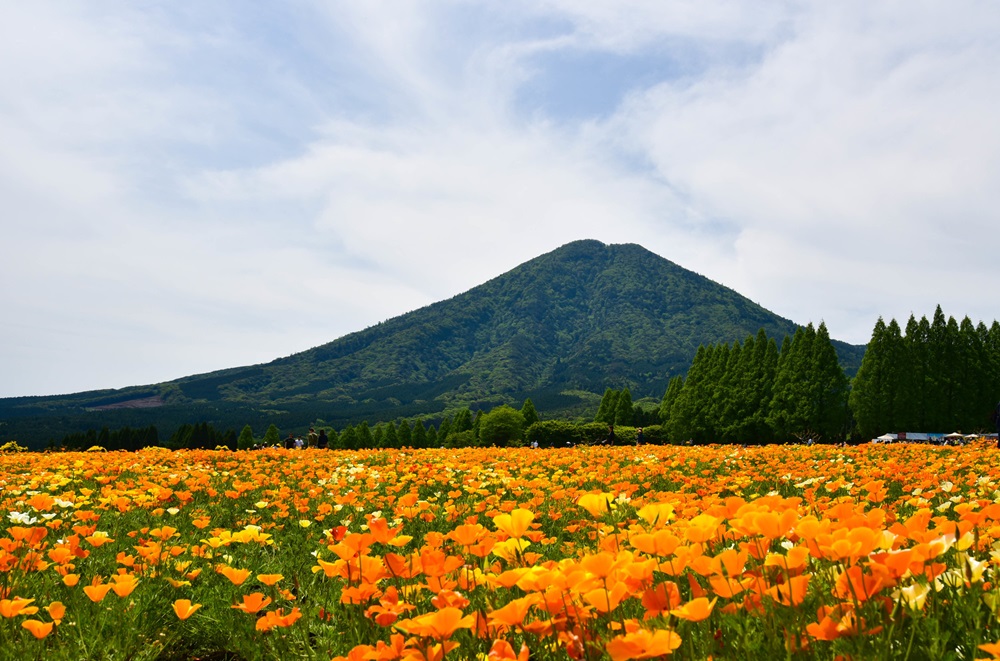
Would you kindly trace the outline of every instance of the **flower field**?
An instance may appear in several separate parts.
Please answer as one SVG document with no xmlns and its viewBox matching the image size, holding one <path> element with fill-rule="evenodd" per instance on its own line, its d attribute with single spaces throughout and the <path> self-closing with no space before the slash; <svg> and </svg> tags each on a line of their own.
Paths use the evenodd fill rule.
<svg viewBox="0 0 1000 661">
<path fill-rule="evenodd" d="M 1000 657 L 1000 450 L 982 441 L 965 447 L 893 446 L 650 447 L 364 451 L 287 451 L 0 454 L 0 659 L 348 659 L 354 661 L 466 659 L 698 659 L 967 659 Z"/>
</svg>

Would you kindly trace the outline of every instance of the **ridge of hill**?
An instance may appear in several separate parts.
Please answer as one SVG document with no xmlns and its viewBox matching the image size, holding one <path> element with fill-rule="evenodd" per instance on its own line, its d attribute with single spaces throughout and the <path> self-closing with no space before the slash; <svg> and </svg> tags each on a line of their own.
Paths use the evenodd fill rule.
<svg viewBox="0 0 1000 661">
<path fill-rule="evenodd" d="M 263 364 L 227 369 L 153 385 L 61 396 L 0 399 L 0 439 L 15 420 L 32 418 L 51 434 L 65 427 L 77 427 L 88 417 L 91 428 L 112 423 L 142 426 L 169 419 L 238 427 L 264 417 L 281 418 L 286 426 L 301 426 L 319 418 L 329 422 L 431 415 L 456 406 L 487 406 L 531 396 L 539 411 L 571 410 L 608 387 L 629 387 L 635 397 L 661 397 L 671 376 L 685 373 L 699 345 L 740 341 L 762 328 L 778 341 L 795 332 L 796 324 L 769 311 L 736 292 L 634 244 L 609 244 L 581 239 L 541 255 L 466 292 L 299 353 Z M 835 341 L 842 366 L 850 373 L 856 372 L 865 348 Z"/>
</svg>

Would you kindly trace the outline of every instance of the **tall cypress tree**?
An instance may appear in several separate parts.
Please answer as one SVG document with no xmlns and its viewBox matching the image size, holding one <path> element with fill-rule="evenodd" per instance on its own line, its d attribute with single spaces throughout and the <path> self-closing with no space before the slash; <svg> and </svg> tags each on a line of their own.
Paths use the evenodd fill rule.
<svg viewBox="0 0 1000 661">
<path fill-rule="evenodd" d="M 520 411 L 525 421 L 525 429 L 534 423 L 539 421 L 539 416 L 535 407 L 530 398 L 526 398 L 523 403 Z"/>
<path fill-rule="evenodd" d="M 897 373 L 896 389 L 900 396 L 900 401 L 896 408 L 895 425 L 898 431 L 914 431 L 928 429 L 928 403 L 931 387 L 929 374 L 930 366 L 929 342 L 930 338 L 930 324 L 924 315 L 918 322 L 912 314 L 907 323 L 903 346 L 903 364 Z"/>
<path fill-rule="evenodd" d="M 633 420 L 633 405 L 631 395 L 627 387 L 622 390 L 617 398 L 614 419 L 614 424 L 626 426 L 632 424 Z"/>
<path fill-rule="evenodd" d="M 831 440 L 844 440 L 846 431 L 848 386 L 847 378 L 840 365 L 829 335 L 825 322 L 821 322 L 812 341 L 810 369 L 808 380 L 813 398 L 811 427 L 815 429 L 822 439 Z"/>
<path fill-rule="evenodd" d="M 374 447 L 374 441 L 371 429 L 367 420 L 365 420 L 357 426 L 355 430 L 357 434 L 358 449 L 370 449 Z"/>
<path fill-rule="evenodd" d="M 888 378 L 885 352 L 886 326 L 881 316 L 877 320 L 858 371 L 853 380 L 849 401 L 859 433 L 864 438 L 873 438 L 887 430 L 884 412 L 885 404 L 882 396 L 890 390 L 885 384 Z"/>
<path fill-rule="evenodd" d="M 741 346 L 735 347 L 730 357 L 731 366 L 728 370 L 728 394 L 720 426 L 720 438 L 725 442 L 748 442 L 752 440 L 753 433 L 752 426 L 755 403 L 756 371 L 754 363 L 757 357 L 756 340 L 753 335 L 748 335 Z"/>
<path fill-rule="evenodd" d="M 713 396 L 711 411 L 715 439 L 719 442 L 729 443 L 735 441 L 732 432 L 741 414 L 734 405 L 739 394 L 741 359 L 743 347 L 740 343 L 734 342 L 732 346 L 724 345 L 724 356 L 720 357 L 721 372 Z M 752 342 L 752 337 L 748 339 Z"/>
<path fill-rule="evenodd" d="M 400 446 L 397 430 L 394 422 L 391 421 L 386 424 L 383 439 L 383 447 L 390 448 L 399 448 Z"/>
<path fill-rule="evenodd" d="M 812 355 L 812 343 L 815 336 L 815 330 L 811 323 L 805 327 L 798 328 L 785 349 L 785 342 L 778 362 L 772 399 L 769 409 L 768 423 L 774 429 L 777 440 L 803 439 L 817 433 L 810 425 L 814 422 L 811 418 L 811 404 L 812 394 L 809 382 L 809 377 Z"/>
<path fill-rule="evenodd" d="M 437 430 L 437 441 L 441 444 L 445 443 L 448 436 L 453 431 L 452 426 L 452 419 L 446 416 L 442 420 Z"/>
<path fill-rule="evenodd" d="M 451 428 L 451 433 L 457 433 L 467 431 L 472 429 L 473 421 L 471 410 L 467 407 L 458 411 L 455 416 Z"/>
<path fill-rule="evenodd" d="M 595 422 L 601 422 L 607 424 L 613 424 L 617 407 L 617 399 L 619 395 L 619 391 L 607 387 L 603 396 L 597 413 L 594 419 Z"/>
<path fill-rule="evenodd" d="M 397 434 L 398 434 L 399 447 L 413 447 L 412 436 L 412 430 L 409 422 L 405 419 L 400 422 Z"/>
<path fill-rule="evenodd" d="M 712 440 L 712 426 L 709 413 L 714 386 L 713 380 L 717 375 L 717 365 L 719 353 L 714 346 L 701 345 L 698 349 L 684 381 L 684 385 L 672 406 L 670 412 L 670 439 L 675 442 L 682 442 L 692 440 L 698 443 L 706 443 Z"/>
<path fill-rule="evenodd" d="M 670 426 L 671 408 L 681 391 L 684 385 L 684 377 L 681 375 L 676 375 L 670 379 L 666 390 L 661 400 L 659 411 L 659 417 L 661 425 L 668 430 Z"/>
<path fill-rule="evenodd" d="M 339 438 L 339 446 L 344 449 L 351 450 L 357 450 L 360 446 L 360 440 L 356 430 L 353 426 L 349 425 L 341 431 Z"/>
<path fill-rule="evenodd" d="M 243 428 L 237 440 L 237 448 L 241 450 L 246 450 L 251 449 L 254 444 L 254 439 L 252 429 L 248 423 Z"/>
<path fill-rule="evenodd" d="M 428 447 L 427 442 L 427 431 L 422 421 L 418 419 L 414 421 L 414 424 L 411 432 L 412 444 L 414 448 L 424 448 Z"/>
</svg>

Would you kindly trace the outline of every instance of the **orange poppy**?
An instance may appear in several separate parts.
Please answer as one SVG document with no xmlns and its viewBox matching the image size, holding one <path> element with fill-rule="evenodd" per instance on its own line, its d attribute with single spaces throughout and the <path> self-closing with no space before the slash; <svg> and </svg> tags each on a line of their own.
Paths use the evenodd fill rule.
<svg viewBox="0 0 1000 661">
<path fill-rule="evenodd" d="M 805 599 L 811 575 L 803 575 L 790 578 L 787 582 L 780 584 L 768 589 L 767 594 L 778 603 L 787 606 L 797 606 Z"/>
<path fill-rule="evenodd" d="M 494 641 L 487 656 L 488 661 L 528 661 L 530 654 L 529 649 L 523 642 L 519 653 L 515 654 L 513 647 L 505 640 L 498 639 Z"/>
<path fill-rule="evenodd" d="M 185 620 L 201 607 L 201 604 L 192 604 L 190 600 L 186 599 L 176 599 L 173 604 L 173 609 L 178 618 L 182 620 Z"/>
<path fill-rule="evenodd" d="M 615 637 L 608 642 L 605 649 L 613 661 L 627 661 L 633 659 L 647 659 L 669 655 L 681 645 L 682 641 L 681 637 L 673 631 L 668 629 L 661 629 L 654 631 L 641 629 Z"/>
<path fill-rule="evenodd" d="M 54 622 L 48 622 L 46 623 L 38 620 L 30 619 L 22 622 L 22 627 L 28 630 L 37 639 L 42 639 L 50 634 L 54 626 Z"/>
<path fill-rule="evenodd" d="M 51 618 L 58 624 L 61 622 L 65 615 L 66 609 L 64 604 L 59 601 L 55 601 L 45 608 Z"/>
<path fill-rule="evenodd" d="M 589 493 L 581 496 L 577 501 L 577 505 L 588 511 L 595 519 L 600 519 L 610 511 L 610 504 L 614 499 L 614 495 L 607 493 L 603 493 L 597 494 Z"/>
<path fill-rule="evenodd" d="M 241 610 L 250 614 L 254 614 L 269 605 L 273 599 L 257 592 L 244 595 L 241 603 L 233 605 L 231 608 Z"/>
<path fill-rule="evenodd" d="M 500 514 L 493 518 L 493 522 L 497 529 L 502 531 L 512 538 L 519 539 L 523 536 L 534 519 L 535 514 L 528 510 L 519 508 L 514 510 L 509 514 Z"/>
<path fill-rule="evenodd" d="M 217 571 L 231 581 L 236 586 L 242 585 L 250 575 L 252 571 L 245 569 L 237 569 L 228 565 L 224 565 Z"/>
<path fill-rule="evenodd" d="M 501 608 L 492 611 L 487 615 L 490 626 L 504 625 L 502 626 L 518 626 L 522 625 L 528 612 L 531 607 L 539 602 L 540 598 L 538 594 L 529 594 L 528 596 L 512 600 L 507 604 Z"/>
<path fill-rule="evenodd" d="M 710 616 L 718 597 L 713 598 L 710 602 L 706 597 L 698 597 L 677 608 L 670 610 L 669 613 L 674 616 L 685 620 L 695 622 L 703 620 Z"/>
<path fill-rule="evenodd" d="M 268 586 L 272 586 L 283 579 L 285 577 L 281 574 L 259 574 L 255 577 L 262 583 Z"/>
<path fill-rule="evenodd" d="M 94 583 L 86 586 L 83 589 L 86 595 L 92 602 L 99 603 L 105 598 L 108 592 L 112 589 L 113 585 L 109 584 Z"/>
<path fill-rule="evenodd" d="M 438 640 L 447 640 L 458 628 L 471 628 L 475 623 L 475 615 L 464 616 L 460 609 L 452 607 L 447 607 L 434 612 L 398 622 L 395 626 L 406 632 L 417 636 L 434 638 Z"/>
<path fill-rule="evenodd" d="M 38 608 L 30 605 L 35 599 L 14 598 L 12 599 L 4 599 L 0 600 L 0 616 L 7 618 L 11 618 L 20 615 L 29 615 L 37 612 Z"/>
</svg>

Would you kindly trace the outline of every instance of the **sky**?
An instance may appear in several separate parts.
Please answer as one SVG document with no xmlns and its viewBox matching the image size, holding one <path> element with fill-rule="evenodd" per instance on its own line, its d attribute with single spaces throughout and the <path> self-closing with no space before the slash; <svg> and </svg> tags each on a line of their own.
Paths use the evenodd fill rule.
<svg viewBox="0 0 1000 661">
<path fill-rule="evenodd" d="M 1000 4 L 989 2 L 641 0 L 378 1 L 253 3 L 209 0 L 194 2 L 3 2 L 0 16 L 0 397 L 59 394 L 148 384 L 287 356 L 460 293 L 575 239 L 636 244 L 741 293 L 771 311 L 802 324 L 824 322 L 834 339 L 864 345 L 877 321 L 944 314 L 988 323 L 1000 316 L 1000 75 Z"/>
</svg>

